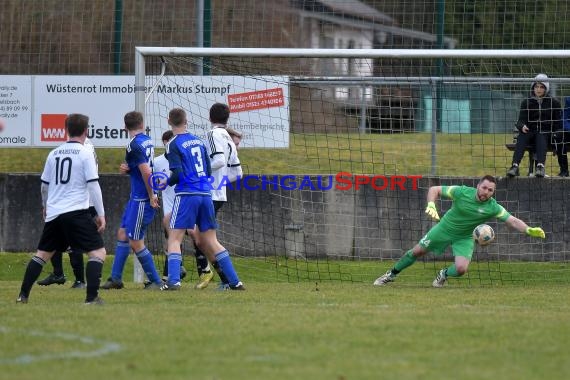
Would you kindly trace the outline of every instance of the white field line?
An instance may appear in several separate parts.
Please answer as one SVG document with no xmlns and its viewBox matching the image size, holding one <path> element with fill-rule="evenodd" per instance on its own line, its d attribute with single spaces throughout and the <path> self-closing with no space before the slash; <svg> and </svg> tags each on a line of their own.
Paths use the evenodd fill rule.
<svg viewBox="0 0 570 380">
<path fill-rule="evenodd" d="M 67 341 L 79 342 L 87 346 L 94 346 L 92 350 L 86 351 L 75 350 L 56 353 L 46 353 L 35 355 L 25 353 L 11 358 L 5 357 L 0 357 L 0 364 L 28 364 L 34 362 L 49 360 L 61 359 L 91 358 L 110 354 L 122 350 L 121 345 L 117 343 L 98 340 L 90 337 L 61 332 L 56 332 L 52 333 L 40 331 L 12 329 L 0 325 L 0 334 L 10 334 L 23 335 Z"/>
</svg>

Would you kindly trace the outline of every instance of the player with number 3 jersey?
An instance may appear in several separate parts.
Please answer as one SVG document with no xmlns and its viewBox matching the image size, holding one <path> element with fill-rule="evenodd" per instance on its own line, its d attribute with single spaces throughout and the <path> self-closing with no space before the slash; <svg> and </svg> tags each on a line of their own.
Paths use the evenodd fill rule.
<svg viewBox="0 0 570 380">
<path fill-rule="evenodd" d="M 237 290 L 245 290 L 239 279 L 231 261 L 229 253 L 218 241 L 216 235 L 217 226 L 211 194 L 211 170 L 206 148 L 203 141 L 186 131 L 187 122 L 186 113 L 183 109 L 175 108 L 169 112 L 169 123 L 175 136 L 169 142 L 166 149 L 166 155 L 171 173 L 167 185 L 175 185 L 175 199 L 170 222 L 170 230 L 168 238 L 168 282 L 162 286 L 161 290 L 180 290 L 180 278 L 181 244 L 186 230 L 197 227 L 198 244 L 210 261 L 217 261 L 224 274 L 228 278 L 230 287 Z"/>
</svg>

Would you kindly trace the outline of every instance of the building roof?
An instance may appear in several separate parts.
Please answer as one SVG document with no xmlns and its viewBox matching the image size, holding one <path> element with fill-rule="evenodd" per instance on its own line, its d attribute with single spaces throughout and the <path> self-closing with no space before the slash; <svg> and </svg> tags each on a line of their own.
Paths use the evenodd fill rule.
<svg viewBox="0 0 570 380">
<path fill-rule="evenodd" d="M 401 28 L 397 20 L 362 2 L 357 0 L 291 0 L 292 4 L 301 10 L 302 15 L 316 19 L 336 24 L 358 28 L 385 32 L 394 35 L 426 41 L 433 43 L 437 42 L 437 35 L 413 29 Z M 444 36 L 444 42 L 448 48 L 453 48 L 457 42 L 452 38 Z"/>
<path fill-rule="evenodd" d="M 334 15 L 347 17 L 364 19 L 372 22 L 386 24 L 394 24 L 395 20 L 391 17 L 368 5 L 358 0 L 319 0 L 315 2 L 321 3 L 325 7 L 330 9 Z"/>
</svg>

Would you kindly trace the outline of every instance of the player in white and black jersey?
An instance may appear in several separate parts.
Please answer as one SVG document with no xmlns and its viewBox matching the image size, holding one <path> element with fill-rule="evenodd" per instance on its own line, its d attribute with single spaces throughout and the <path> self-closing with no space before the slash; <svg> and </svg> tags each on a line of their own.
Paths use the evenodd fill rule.
<svg viewBox="0 0 570 380">
<path fill-rule="evenodd" d="M 37 284 L 43 286 L 48 286 L 54 284 L 64 284 L 66 281 L 66 277 L 63 270 L 63 252 L 55 252 L 50 261 L 53 267 L 53 271 L 45 278 L 43 280 L 37 281 Z M 69 250 L 68 252 L 71 266 L 74 274 L 75 280 L 71 287 L 73 289 L 81 289 L 85 288 L 85 276 L 84 267 L 83 252 L 76 252 Z M 97 155 L 94 146 L 88 137 L 86 138 L 84 144 L 92 153 L 95 159 L 97 167 L 98 167 Z M 92 202 L 90 201 L 89 207 L 90 213 L 95 218 L 97 214 Z"/>
<path fill-rule="evenodd" d="M 209 110 L 209 117 L 212 124 L 212 128 L 207 134 L 206 150 L 210 159 L 213 181 L 212 185 L 213 189 L 211 192 L 216 216 L 218 212 L 227 200 L 226 185 L 230 182 L 235 181 L 237 174 L 241 175 L 241 165 L 237 153 L 237 148 L 232 138 L 226 129 L 230 114 L 230 110 L 227 104 L 220 103 L 214 103 Z M 198 289 L 204 289 L 211 280 L 213 275 L 209 267 L 208 262 L 205 256 L 195 243 L 197 265 L 199 277 L 199 282 L 194 286 Z M 229 288 L 228 281 L 226 277 L 220 269 L 217 262 L 212 263 L 221 280 L 221 288 Z"/>
<path fill-rule="evenodd" d="M 172 210 L 175 195 L 174 186 L 166 186 L 161 192 L 162 208 L 165 219 L 168 213 L 169 215 Z M 164 154 L 154 157 L 153 164 L 153 173 L 164 173 L 168 177 L 170 176 L 169 163 Z M 167 131 L 162 134 L 162 141 L 165 146 L 173 136 L 173 132 L 170 130 Z M 168 221 L 162 224 L 168 225 L 170 217 L 168 214 Z"/>
<path fill-rule="evenodd" d="M 227 125 L 226 130 L 230 136 L 234 144 L 236 149 L 231 152 L 228 162 L 227 167 L 227 175 L 229 184 L 234 182 L 243 176 L 243 171 L 240 160 L 237 153 L 240 144 L 242 139 L 242 133 L 239 132 L 228 126 Z"/>
<path fill-rule="evenodd" d="M 17 302 L 27 303 L 32 286 L 39 276 L 45 264 L 56 251 L 63 251 L 69 248 L 88 253 L 89 259 L 86 268 L 86 304 L 103 304 L 98 296 L 101 274 L 106 254 L 101 233 L 106 226 L 105 215 L 95 159 L 92 152 L 84 146 L 89 122 L 88 116 L 78 114 L 70 114 L 66 119 L 65 125 L 69 137 L 69 141 L 52 150 L 47 158 L 41 178 L 41 191 L 45 223 L 36 254 L 28 263 Z M 91 199 L 98 215 L 94 219 L 89 212 L 89 200 Z"/>
</svg>

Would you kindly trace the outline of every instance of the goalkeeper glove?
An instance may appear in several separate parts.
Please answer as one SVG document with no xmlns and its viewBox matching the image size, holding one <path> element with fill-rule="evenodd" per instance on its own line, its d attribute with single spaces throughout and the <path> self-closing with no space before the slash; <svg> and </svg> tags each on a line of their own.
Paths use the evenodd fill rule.
<svg viewBox="0 0 570 380">
<path fill-rule="evenodd" d="M 434 202 L 428 202 L 425 212 L 425 213 L 429 215 L 433 220 L 437 221 L 441 220 L 439 216 Z"/>
<path fill-rule="evenodd" d="M 526 232 L 527 235 L 533 237 L 545 239 L 545 233 L 543 229 L 539 227 L 527 227 Z"/>
</svg>

